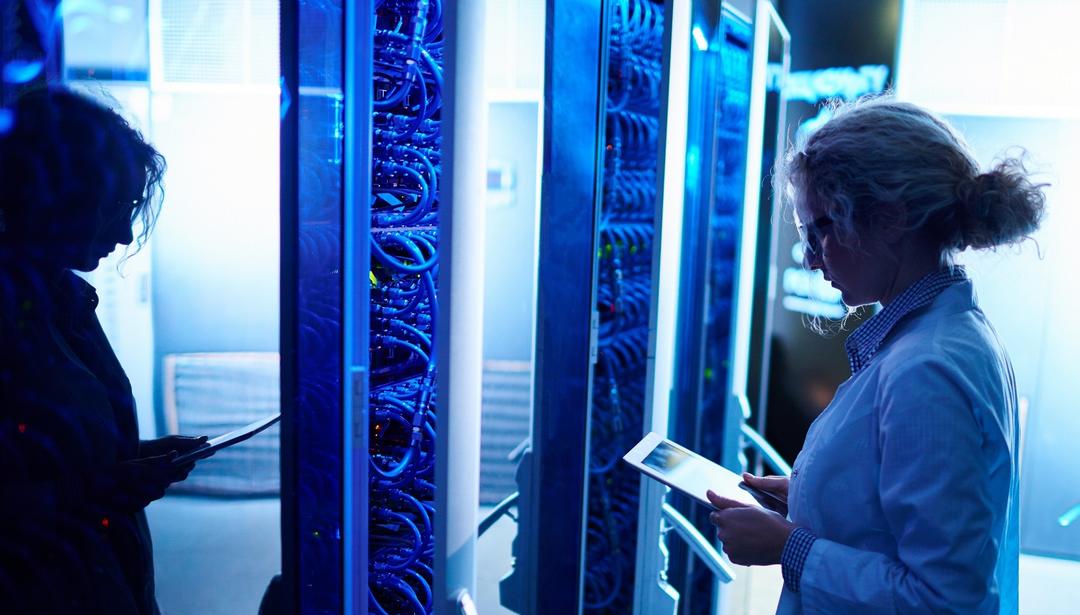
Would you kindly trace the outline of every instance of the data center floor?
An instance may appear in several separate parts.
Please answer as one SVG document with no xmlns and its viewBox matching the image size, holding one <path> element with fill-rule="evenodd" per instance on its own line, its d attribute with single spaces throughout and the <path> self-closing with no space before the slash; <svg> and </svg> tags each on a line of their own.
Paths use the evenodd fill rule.
<svg viewBox="0 0 1080 615">
<path fill-rule="evenodd" d="M 280 571 L 280 503 L 278 498 L 220 498 L 199 496 L 169 495 L 147 507 L 147 513 L 153 537 L 158 601 L 163 615 L 255 615 L 264 592 L 271 578 Z"/>
<path fill-rule="evenodd" d="M 149 506 L 148 513 L 154 540 L 158 598 L 164 615 L 216 615 L 255 614 L 267 583 L 280 569 L 280 505 L 276 498 L 240 499 L 171 495 Z M 1080 562 L 1023 554 L 1021 558 L 1020 613 L 1064 613 L 1080 602 Z M 506 517 L 490 528 L 477 547 L 478 579 L 477 603 L 481 613 L 495 615 L 513 613 L 499 606 L 498 581 L 511 567 L 510 544 L 516 532 L 516 525 Z M 773 613 L 782 582 L 777 566 L 756 570 L 750 575 L 749 586 L 735 592 L 732 599 L 735 606 L 728 615 L 763 615 Z"/>
</svg>

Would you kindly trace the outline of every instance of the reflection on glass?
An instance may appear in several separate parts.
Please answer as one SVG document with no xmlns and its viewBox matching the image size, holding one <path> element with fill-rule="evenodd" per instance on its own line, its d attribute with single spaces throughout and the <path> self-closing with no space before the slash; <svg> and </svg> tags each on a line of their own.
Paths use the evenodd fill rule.
<svg viewBox="0 0 1080 615">
<path fill-rule="evenodd" d="M 679 449 L 666 442 L 660 442 L 649 454 L 643 461 L 644 464 L 666 473 L 675 468 L 689 456 L 687 452 Z"/>
<path fill-rule="evenodd" d="M 341 608 L 343 581 L 342 541 L 342 453 L 343 449 L 341 321 L 342 305 L 342 204 L 343 190 L 341 140 L 343 134 L 342 45 L 344 17 L 342 0 L 301 2 L 297 8 L 299 47 L 296 51 L 299 76 L 296 175 L 297 192 L 295 228 L 282 229 L 295 244 L 284 275 L 295 281 L 294 296 L 285 298 L 296 311 L 289 315 L 289 341 L 295 345 L 295 401 L 292 469 L 296 501 L 295 516 L 286 520 L 286 532 L 296 542 L 296 561 L 288 562 L 296 576 L 299 605 L 304 613 L 336 612 Z"/>
</svg>

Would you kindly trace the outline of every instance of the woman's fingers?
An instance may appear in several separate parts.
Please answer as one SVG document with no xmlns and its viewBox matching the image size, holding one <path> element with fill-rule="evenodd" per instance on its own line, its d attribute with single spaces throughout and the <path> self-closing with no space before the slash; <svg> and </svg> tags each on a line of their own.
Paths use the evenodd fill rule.
<svg viewBox="0 0 1080 615">
<path fill-rule="evenodd" d="M 152 440 L 141 442 L 139 455 L 143 458 L 163 455 L 171 451 L 177 451 L 180 453 L 185 453 L 200 447 L 204 445 L 207 440 L 207 436 L 192 436 L 170 435 Z"/>
<path fill-rule="evenodd" d="M 208 440 L 207 436 L 200 436 L 196 437 L 190 436 L 173 436 L 172 444 L 172 448 L 181 453 L 185 453 L 201 446 Z"/>
<path fill-rule="evenodd" d="M 177 456 L 176 450 L 165 454 L 126 461 L 117 464 L 110 469 L 97 475 L 92 484 L 95 501 L 108 509 L 114 510 L 133 511 L 141 509 L 151 502 L 163 497 L 170 484 L 185 479 L 193 467 L 194 462 L 177 466 L 174 462 Z"/>
<path fill-rule="evenodd" d="M 178 467 L 172 464 L 177 455 L 176 451 L 171 451 L 167 454 L 135 460 L 121 464 L 124 469 L 121 490 L 133 494 L 143 506 L 164 496 L 165 491 L 170 484 L 182 479 L 190 469 L 187 464 Z"/>
<path fill-rule="evenodd" d="M 749 506 L 741 502 L 720 496 L 709 489 L 706 494 L 706 495 L 712 505 L 719 510 L 725 510 L 731 508 L 743 508 Z"/>
<path fill-rule="evenodd" d="M 789 479 L 783 476 L 758 476 L 744 472 L 742 475 L 743 480 L 748 484 L 754 487 L 764 490 L 782 493 L 786 493 L 788 485 Z"/>
<path fill-rule="evenodd" d="M 179 482 L 185 480 L 195 466 L 194 461 L 177 467 L 175 469 L 172 482 Z"/>
<path fill-rule="evenodd" d="M 794 526 L 779 515 L 756 507 L 732 507 L 710 513 L 710 521 L 716 528 L 716 536 L 723 544 L 723 551 L 733 563 L 744 565 L 766 565 L 778 563 L 788 537 Z"/>
<path fill-rule="evenodd" d="M 749 488 L 756 490 L 751 492 L 761 505 L 765 508 L 784 516 L 788 514 L 787 502 L 789 478 L 782 476 L 773 476 L 761 477 L 745 472 L 741 475 L 744 482 Z"/>
</svg>

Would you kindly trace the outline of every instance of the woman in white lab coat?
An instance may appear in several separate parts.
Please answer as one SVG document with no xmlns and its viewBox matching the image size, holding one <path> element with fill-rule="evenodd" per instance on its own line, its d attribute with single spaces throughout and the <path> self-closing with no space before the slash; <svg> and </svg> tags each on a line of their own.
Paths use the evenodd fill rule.
<svg viewBox="0 0 1080 615">
<path fill-rule="evenodd" d="M 836 107 L 832 118 L 795 148 L 777 165 L 776 192 L 792 205 L 804 243 L 806 266 L 821 271 L 849 307 L 880 303 L 883 309 L 854 331 L 845 343 L 852 374 L 811 427 L 790 478 L 745 476 L 751 485 L 786 496 L 787 506 L 764 511 L 711 495 L 718 510 L 710 517 L 732 562 L 749 565 L 781 564 L 785 582 L 778 613 L 1016 613 L 1018 578 L 1018 433 L 1016 388 L 1008 355 L 979 305 L 971 281 L 952 256 L 968 248 L 986 249 L 1023 240 L 1038 227 L 1045 206 L 1041 186 L 1031 183 L 1018 159 L 1006 159 L 982 173 L 963 140 L 945 121 L 916 106 L 880 96 Z"/>
</svg>

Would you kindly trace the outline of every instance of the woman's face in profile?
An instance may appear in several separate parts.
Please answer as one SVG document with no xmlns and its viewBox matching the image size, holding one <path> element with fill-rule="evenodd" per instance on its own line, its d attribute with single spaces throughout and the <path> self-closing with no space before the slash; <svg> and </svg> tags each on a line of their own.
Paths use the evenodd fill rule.
<svg viewBox="0 0 1080 615">
<path fill-rule="evenodd" d="M 806 266 L 812 270 L 821 270 L 826 281 L 841 292 L 843 303 L 851 307 L 879 302 L 892 278 L 895 264 L 887 245 L 871 233 L 861 236 L 858 248 L 847 246 L 838 239 L 835 224 L 822 224 L 822 220 L 829 220 L 826 209 L 822 205 L 800 197 L 795 202 L 796 223 L 802 232 L 817 233 L 816 240 L 818 247 L 816 252 L 806 251 Z"/>
<path fill-rule="evenodd" d="M 109 255 L 120 245 L 126 246 L 133 242 L 133 221 L 140 208 L 144 203 L 145 179 L 142 166 L 128 159 L 118 157 L 113 166 L 115 170 L 114 183 L 108 184 L 107 193 L 100 200 L 95 213 L 95 222 L 92 234 L 87 238 L 77 264 L 71 268 L 82 271 L 92 271 L 98 267 L 101 260 Z"/>
<path fill-rule="evenodd" d="M 81 271 L 90 271 L 94 269 L 100 264 L 100 260 L 108 256 L 120 245 L 126 246 L 133 242 L 132 218 L 139 199 L 123 199 L 113 204 L 111 211 L 102 212 L 98 229 L 89 245 L 85 264 L 90 267 Z"/>
<path fill-rule="evenodd" d="M 80 239 L 75 241 L 68 253 L 71 262 L 61 264 L 74 270 L 86 272 L 92 271 L 98 267 L 101 260 L 109 255 L 120 245 L 128 245 L 133 241 L 132 218 L 140 200 L 125 198 L 101 207 L 103 211 L 98 212 L 96 228 L 92 229 Z"/>
</svg>

